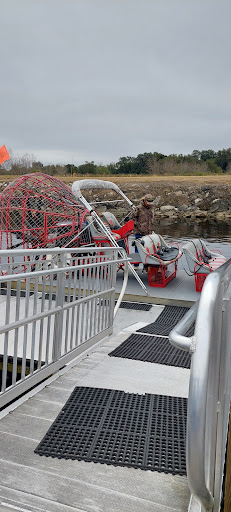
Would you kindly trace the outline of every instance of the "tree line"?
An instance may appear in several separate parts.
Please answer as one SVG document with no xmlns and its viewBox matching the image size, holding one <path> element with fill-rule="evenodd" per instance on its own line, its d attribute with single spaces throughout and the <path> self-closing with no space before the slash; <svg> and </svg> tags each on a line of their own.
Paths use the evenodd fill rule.
<svg viewBox="0 0 231 512">
<path fill-rule="evenodd" d="M 31 155 L 26 154 L 19 158 L 12 158 L 12 167 L 8 174 L 17 175 L 26 174 L 32 172 L 42 172 L 50 175 L 69 176 L 67 175 L 80 176 L 92 175 L 99 176 L 122 175 L 187 175 L 224 174 L 231 174 L 231 148 L 219 150 L 216 152 L 211 149 L 199 151 L 195 149 L 190 155 L 176 154 L 167 155 L 156 152 L 139 154 L 135 157 L 128 156 L 119 158 L 118 162 L 114 162 L 107 165 L 97 165 L 94 161 L 88 162 L 78 166 L 71 164 L 59 165 L 45 165 L 36 159 Z M 0 167 L 0 172 L 2 175 L 6 173 L 4 169 Z"/>
</svg>

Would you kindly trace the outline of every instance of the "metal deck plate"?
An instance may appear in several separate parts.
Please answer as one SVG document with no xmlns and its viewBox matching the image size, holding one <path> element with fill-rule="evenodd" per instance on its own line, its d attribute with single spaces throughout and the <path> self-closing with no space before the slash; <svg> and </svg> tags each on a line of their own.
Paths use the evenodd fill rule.
<svg viewBox="0 0 231 512">
<path fill-rule="evenodd" d="M 131 302 L 122 301 L 120 305 L 120 308 L 130 309 L 137 310 L 149 311 L 152 307 L 152 304 L 145 303 Z"/>
<path fill-rule="evenodd" d="M 143 395 L 131 394 L 116 390 L 84 387 L 76 387 L 67 402 L 41 442 L 34 451 L 40 455 L 97 462 L 118 466 L 125 466 L 149 470 L 182 475 L 186 474 L 185 446 L 186 432 L 187 398 L 147 394 Z"/>
<path fill-rule="evenodd" d="M 165 306 L 164 309 L 156 320 L 156 321 L 145 326 L 138 330 L 137 332 L 141 332 L 149 334 L 156 334 L 164 336 L 168 336 L 170 332 L 177 323 L 182 319 L 189 309 L 189 308 L 185 307 L 173 306 Z M 186 336 L 190 336 L 194 334 L 194 323 L 185 334 Z"/>
<path fill-rule="evenodd" d="M 155 363 L 185 368 L 190 368 L 191 359 L 189 353 L 176 348 L 171 345 L 168 338 L 143 335 L 135 333 L 130 335 L 125 341 L 109 354 L 109 356 L 119 357 L 147 362 Z"/>
</svg>

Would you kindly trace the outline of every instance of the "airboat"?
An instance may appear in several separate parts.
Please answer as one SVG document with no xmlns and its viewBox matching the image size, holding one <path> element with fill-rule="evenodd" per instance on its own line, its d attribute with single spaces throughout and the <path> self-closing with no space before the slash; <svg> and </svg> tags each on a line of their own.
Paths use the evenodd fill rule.
<svg viewBox="0 0 231 512">
<path fill-rule="evenodd" d="M 1 209 L 1 224 L 0 249 L 29 248 L 34 249 L 41 248 L 70 247 L 70 252 L 73 247 L 96 247 L 100 248 L 110 246 L 119 247 L 125 251 L 129 261 L 129 268 L 145 292 L 146 288 L 136 271 L 137 267 L 148 272 L 149 286 L 159 286 L 163 287 L 176 276 L 178 258 L 182 255 L 178 247 L 167 244 L 161 236 L 154 233 L 136 240 L 134 234 L 134 224 L 131 217 L 135 206 L 116 184 L 112 182 L 94 179 L 87 179 L 73 182 L 72 189 L 56 178 L 40 173 L 35 173 L 21 176 L 8 185 L 0 197 Z M 123 201 L 129 206 L 129 212 L 120 223 L 112 212 L 106 211 L 100 216 L 97 211 L 101 204 L 107 204 Z M 121 199 L 112 200 L 105 198 L 101 201 L 94 201 L 90 202 L 83 196 L 83 190 L 90 191 L 102 188 L 105 192 L 112 191 L 119 195 Z M 123 269 L 123 263 L 118 267 Z"/>
<path fill-rule="evenodd" d="M 182 254 L 177 244 L 174 245 L 166 243 L 162 236 L 153 232 L 147 235 L 136 239 L 134 235 L 134 223 L 132 219 L 132 214 L 136 208 L 132 202 L 121 190 L 114 182 L 92 179 L 85 179 L 73 183 L 72 190 L 74 197 L 91 213 L 87 217 L 90 233 L 95 245 L 100 246 L 105 246 L 109 245 L 124 248 L 130 260 L 129 263 L 130 269 L 144 290 L 147 290 L 135 270 L 138 266 L 142 271 L 147 271 L 149 286 L 160 287 L 164 287 L 176 276 L 178 261 Z M 117 202 L 119 201 L 125 202 L 129 209 L 121 223 L 119 222 L 113 213 L 109 211 L 104 211 L 101 218 L 94 206 L 98 206 Z M 113 191 L 122 198 L 113 200 L 104 198 L 100 201 L 93 201 L 89 202 L 83 195 L 83 190 L 91 191 L 98 189 L 102 189 L 105 191 Z"/>
<path fill-rule="evenodd" d="M 0 235 L 0 249 L 37 249 L 70 248 L 69 261 L 73 261 L 73 248 L 84 248 L 89 247 L 89 256 L 97 248 L 97 255 L 103 247 L 113 247 L 120 248 L 121 260 L 126 254 L 130 271 L 143 289 L 147 293 L 146 288 L 137 271 L 146 272 L 148 276 L 148 284 L 152 287 L 165 287 L 172 279 L 176 277 L 178 261 L 182 254 L 177 243 L 167 243 L 161 235 L 154 232 L 138 238 L 134 234 L 133 213 L 136 207 L 114 182 L 95 179 L 87 179 L 76 181 L 72 184 L 72 189 L 57 178 L 41 173 L 34 173 L 21 176 L 8 185 L 0 196 L 1 212 Z M 191 245 L 183 248 L 190 271 L 195 278 L 196 291 L 201 291 L 205 279 L 209 273 L 223 264 L 226 260 L 221 254 L 210 254 L 204 243 L 199 240 L 191 240 Z M 121 202 L 125 203 L 127 211 L 123 219 L 119 221 L 111 210 Z M 92 195 L 100 190 L 103 191 L 103 198 L 92 199 Z M 47 255 L 42 256 L 41 260 L 50 262 L 54 258 Z M 118 264 L 118 270 L 124 269 L 124 263 Z M 18 272 L 17 265 L 11 271 Z M 112 195 L 116 195 L 116 199 L 111 199 Z M 24 270 L 27 268 L 25 261 Z M 191 246 L 196 250 L 191 250 Z M 101 211 L 103 205 L 104 211 Z"/>
</svg>

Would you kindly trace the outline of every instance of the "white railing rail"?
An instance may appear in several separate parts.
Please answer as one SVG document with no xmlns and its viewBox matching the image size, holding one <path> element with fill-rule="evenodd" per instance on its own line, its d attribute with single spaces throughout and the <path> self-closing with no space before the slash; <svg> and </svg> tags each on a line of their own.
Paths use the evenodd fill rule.
<svg viewBox="0 0 231 512">
<path fill-rule="evenodd" d="M 0 381 L 0 408 L 52 374 L 104 337 L 113 331 L 113 313 L 115 309 L 115 289 L 118 266 L 124 263 L 124 283 L 116 307 L 117 311 L 122 298 L 128 278 L 127 257 L 121 258 L 121 248 L 81 248 L 67 249 L 47 249 L 0 251 L 0 269 L 2 273 L 0 277 Z"/>
<path fill-rule="evenodd" d="M 192 493 L 200 502 L 202 511 L 211 510 L 218 512 L 220 508 L 223 477 L 231 392 L 231 259 L 208 276 L 203 287 L 200 299 L 170 333 L 170 342 L 175 346 L 191 353 L 191 364 L 188 406 L 187 433 L 187 475 L 190 489 Z M 195 329 L 195 335 L 189 339 L 184 334 L 193 320 L 196 320 Z"/>
</svg>

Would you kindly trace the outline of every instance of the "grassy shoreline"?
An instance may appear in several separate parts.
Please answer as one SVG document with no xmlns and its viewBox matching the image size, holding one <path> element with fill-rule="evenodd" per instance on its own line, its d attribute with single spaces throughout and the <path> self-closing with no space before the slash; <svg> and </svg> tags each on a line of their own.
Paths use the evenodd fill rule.
<svg viewBox="0 0 231 512">
<path fill-rule="evenodd" d="M 112 181 L 115 183 L 156 183 L 154 182 L 163 183 L 191 183 L 201 185 L 210 183 L 211 184 L 223 183 L 224 184 L 231 184 L 231 175 L 215 175 L 193 176 L 179 176 L 165 175 L 167 176 L 153 175 L 149 176 L 145 175 L 126 175 L 98 176 L 61 176 L 55 175 L 54 177 L 66 183 L 71 183 L 84 179 L 98 179 L 108 181 Z M 19 178 L 19 175 L 2 175 L 0 178 L 0 182 L 11 182 L 17 178 Z"/>
</svg>

